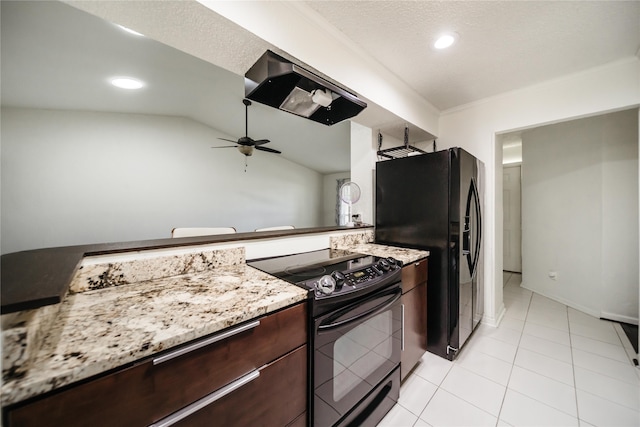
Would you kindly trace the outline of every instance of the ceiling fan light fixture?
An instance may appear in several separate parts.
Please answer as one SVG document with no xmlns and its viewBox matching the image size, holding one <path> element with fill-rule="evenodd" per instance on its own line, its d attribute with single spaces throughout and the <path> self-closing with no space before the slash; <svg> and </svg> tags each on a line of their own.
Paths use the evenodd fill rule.
<svg viewBox="0 0 640 427">
<path fill-rule="evenodd" d="M 449 32 L 450 33 L 445 33 L 440 35 L 435 42 L 433 46 L 439 50 L 445 49 L 453 45 L 457 41 L 458 37 L 457 33 L 453 33 Z"/>
<path fill-rule="evenodd" d="M 237 149 L 238 149 L 239 153 L 240 151 L 243 155 L 248 156 L 252 156 L 253 152 L 253 146 L 243 145 L 238 145 Z"/>
</svg>

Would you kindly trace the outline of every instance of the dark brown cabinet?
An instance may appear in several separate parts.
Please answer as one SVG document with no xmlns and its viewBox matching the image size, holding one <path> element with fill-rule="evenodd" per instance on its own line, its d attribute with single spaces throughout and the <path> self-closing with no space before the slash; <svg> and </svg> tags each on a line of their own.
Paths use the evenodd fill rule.
<svg viewBox="0 0 640 427">
<path fill-rule="evenodd" d="M 148 426 L 157 423 L 186 426 L 235 425 L 256 425 L 285 426 L 294 422 L 307 410 L 307 306 L 305 302 L 228 329 L 142 361 L 138 364 L 46 395 L 24 404 L 17 404 L 7 410 L 5 419 L 8 427 L 53 425 L 76 426 Z"/>
<path fill-rule="evenodd" d="M 403 380 L 415 366 L 426 351 L 427 339 L 427 260 L 423 259 L 404 266 L 402 270 L 402 286 L 403 292 L 402 296 L 403 312 L 403 349 L 401 353 L 401 379 Z"/>
</svg>

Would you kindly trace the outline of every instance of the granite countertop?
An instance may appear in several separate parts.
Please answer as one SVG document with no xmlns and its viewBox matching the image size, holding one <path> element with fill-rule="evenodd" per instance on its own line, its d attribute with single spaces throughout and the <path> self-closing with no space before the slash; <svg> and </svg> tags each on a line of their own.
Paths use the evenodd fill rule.
<svg viewBox="0 0 640 427">
<path fill-rule="evenodd" d="M 308 297 L 308 291 L 245 265 L 244 250 L 236 248 L 176 256 L 172 255 L 155 259 L 88 264 L 82 266 L 63 301 L 59 304 L 39 309 L 31 327 L 38 332 L 31 335 L 21 323 L 15 329 L 3 330 L 3 356 L 5 360 L 22 358 L 21 365 L 14 361 L 16 369 L 6 371 L 3 363 L 2 405 L 6 406 L 151 356 L 159 352 L 191 341 L 304 300 Z M 430 252 L 374 244 L 372 231 L 366 230 L 360 233 L 331 237 L 331 248 L 377 256 L 393 257 L 407 264 L 427 257 Z M 24 351 L 28 339 L 38 342 L 32 353 Z M 9 340 L 16 341 L 9 348 Z"/>
<path fill-rule="evenodd" d="M 392 257 L 403 262 L 403 264 L 408 264 L 425 258 L 429 256 L 429 251 L 403 248 L 389 246 L 372 243 L 361 243 L 357 244 L 347 246 L 350 251 L 374 256 L 387 257 Z"/>
<path fill-rule="evenodd" d="M 307 291 L 245 265 L 222 266 L 212 270 L 67 295 L 61 304 L 59 313 L 33 359 L 30 368 L 21 378 L 4 378 L 1 394 L 3 406 L 34 396 L 152 355 L 168 348 L 185 343 L 306 299 Z"/>
</svg>

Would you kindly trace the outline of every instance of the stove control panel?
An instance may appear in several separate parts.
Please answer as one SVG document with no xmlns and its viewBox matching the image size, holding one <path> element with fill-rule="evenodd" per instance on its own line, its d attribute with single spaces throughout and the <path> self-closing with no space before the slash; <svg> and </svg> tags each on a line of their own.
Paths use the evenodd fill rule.
<svg viewBox="0 0 640 427">
<path fill-rule="evenodd" d="M 313 281 L 313 285 L 317 295 L 329 295 L 342 290 L 344 286 L 351 289 L 357 288 L 358 286 L 376 279 L 381 276 L 401 268 L 403 262 L 390 258 L 382 258 L 376 263 L 359 269 L 344 271 L 335 271 L 330 275 L 326 275 Z"/>
</svg>

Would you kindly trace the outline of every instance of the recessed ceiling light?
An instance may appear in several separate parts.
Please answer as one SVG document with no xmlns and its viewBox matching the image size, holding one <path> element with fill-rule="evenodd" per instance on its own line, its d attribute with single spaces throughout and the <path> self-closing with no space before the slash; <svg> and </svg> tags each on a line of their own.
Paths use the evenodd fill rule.
<svg viewBox="0 0 640 427">
<path fill-rule="evenodd" d="M 126 27 L 119 24 L 117 24 L 115 25 L 124 31 L 125 31 L 128 33 L 138 36 L 144 36 L 144 35 L 138 32 Z"/>
<path fill-rule="evenodd" d="M 138 89 L 143 88 L 145 84 L 140 80 L 128 77 L 117 77 L 111 79 L 110 82 L 113 86 L 120 88 L 133 90 L 134 89 Z"/>
<path fill-rule="evenodd" d="M 445 33 L 438 37 L 438 38 L 434 44 L 435 49 L 444 49 L 449 47 L 455 43 L 457 39 L 458 38 L 456 33 Z"/>
</svg>

